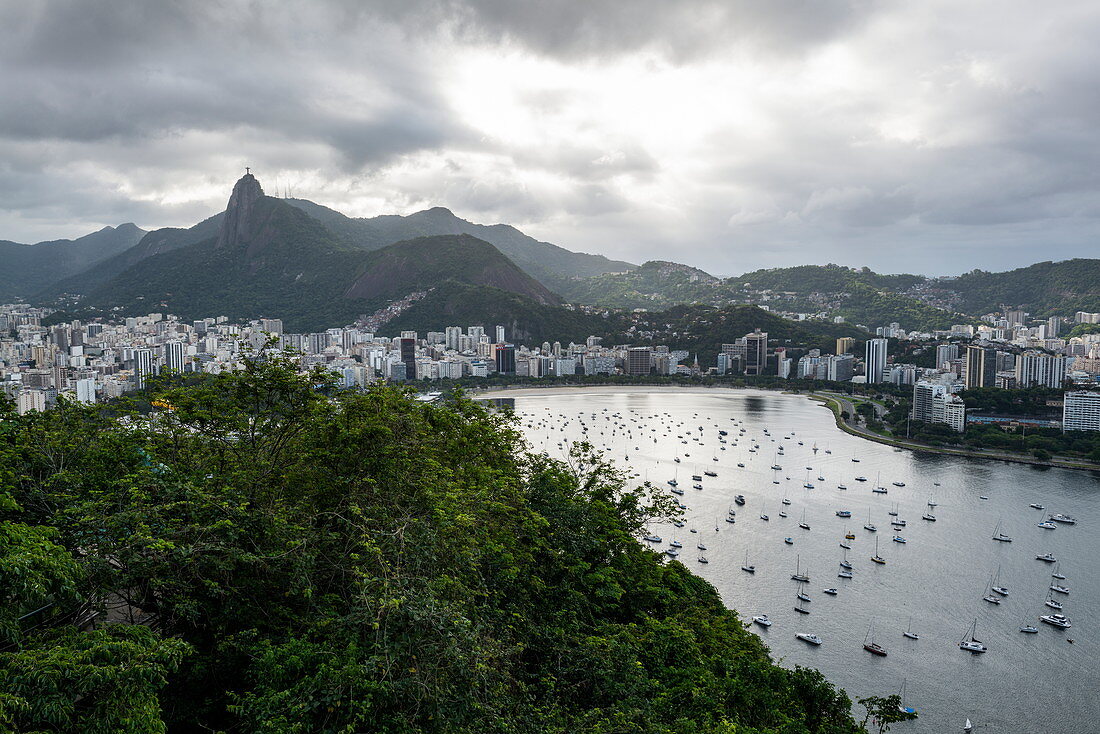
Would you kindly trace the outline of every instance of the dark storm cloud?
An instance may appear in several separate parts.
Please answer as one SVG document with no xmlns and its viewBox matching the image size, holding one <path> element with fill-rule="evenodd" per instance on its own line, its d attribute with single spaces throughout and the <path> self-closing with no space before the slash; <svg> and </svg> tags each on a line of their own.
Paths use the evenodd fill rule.
<svg viewBox="0 0 1100 734">
<path fill-rule="evenodd" d="M 743 46 L 750 51 L 784 55 L 801 52 L 807 46 L 825 42 L 865 21 L 872 3 L 855 0 L 695 0 L 686 3 L 667 0 L 572 0 L 564 2 L 540 2 L 533 0 L 391 0 L 368 5 L 378 17 L 398 18 L 413 28 L 443 24 L 465 39 L 486 43 L 512 42 L 539 53 L 562 58 L 608 56 L 648 49 L 664 52 L 678 61 L 686 61 L 732 46 Z"/>
<path fill-rule="evenodd" d="M 807 260 L 948 273 L 997 262 L 1016 266 L 1037 258 L 1092 254 L 1100 217 L 1100 86 L 1100 13 L 1093 2 L 1066 0 L 1039 13 L 1025 0 L 891 4 L 828 0 L 660 0 L 543 2 L 507 0 L 334 0 L 327 2 L 167 2 L 50 0 L 0 4 L 0 238 L 31 240 L 74 235 L 130 219 L 143 226 L 190 224 L 220 207 L 239 168 L 251 164 L 273 192 L 291 183 L 296 193 L 359 215 L 445 205 L 474 220 L 511 222 L 546 240 L 637 261 L 669 258 L 670 246 L 687 261 L 722 274 Z"/>
</svg>

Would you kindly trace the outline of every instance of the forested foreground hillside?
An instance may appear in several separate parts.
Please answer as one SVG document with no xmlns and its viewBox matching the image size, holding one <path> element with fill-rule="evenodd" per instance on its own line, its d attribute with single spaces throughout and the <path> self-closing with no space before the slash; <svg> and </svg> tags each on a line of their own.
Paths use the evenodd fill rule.
<svg viewBox="0 0 1100 734">
<path fill-rule="evenodd" d="M 388 387 L 361 394 L 336 394 L 321 373 L 301 379 L 286 364 L 260 356 L 243 371 L 188 384 L 162 384 L 127 410 L 72 406 L 20 417 L 3 407 L 0 417 L 0 730 L 68 732 L 738 732 L 856 732 L 848 698 L 814 670 L 782 670 L 707 582 L 635 542 L 648 519 L 675 511 L 662 495 L 625 487 L 624 478 L 593 456 L 578 453 L 568 465 L 524 453 L 509 419 L 464 400 L 427 407 Z"/>
</svg>

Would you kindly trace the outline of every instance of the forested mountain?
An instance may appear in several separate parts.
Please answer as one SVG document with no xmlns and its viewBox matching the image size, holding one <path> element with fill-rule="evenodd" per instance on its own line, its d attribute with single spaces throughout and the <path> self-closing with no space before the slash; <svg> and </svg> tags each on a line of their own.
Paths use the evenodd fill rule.
<svg viewBox="0 0 1100 734">
<path fill-rule="evenodd" d="M 638 486 L 579 446 L 570 465 L 527 453 L 510 419 L 464 400 L 425 406 L 393 387 L 338 394 L 324 369 L 299 377 L 296 366 L 260 356 L 240 371 L 164 379 L 130 405 L 90 406 L 68 403 L 45 413 L 16 414 L 8 401 L 0 405 L 0 550 L 0 728 L 21 732 L 144 734 L 148 732 L 391 732 L 443 734 L 610 732 L 790 734 L 856 734 L 848 697 L 813 669 L 783 669 L 707 582 L 637 541 L 653 517 L 669 519 L 680 513 L 669 494 Z"/>
<path fill-rule="evenodd" d="M 1077 311 L 1100 312 L 1100 259 L 1074 259 L 1060 262 L 1043 262 L 1006 272 L 996 273 L 976 270 L 953 279 L 942 279 L 940 286 L 958 295 L 958 308 L 969 313 L 978 314 L 1000 311 L 1005 306 L 1022 308 L 1038 318 L 1052 315 L 1071 316 Z"/>
<path fill-rule="evenodd" d="M 506 224 L 480 225 L 459 218 L 446 208 L 437 207 L 406 216 L 386 215 L 370 218 L 351 218 L 331 209 L 306 200 L 288 199 L 288 203 L 298 207 L 320 221 L 346 242 L 367 249 L 375 249 L 397 241 L 426 236 L 468 234 L 492 244 L 525 271 L 553 290 L 560 291 L 563 284 L 571 278 L 596 276 L 604 273 L 625 271 L 637 267 L 633 264 L 609 259 L 604 256 L 573 252 L 549 243 L 539 241 Z"/>
<path fill-rule="evenodd" d="M 441 328 L 440 317 L 449 316 L 464 324 L 511 324 L 514 333 L 556 339 L 551 327 L 593 325 L 594 319 L 559 307 L 559 298 L 489 243 L 466 234 L 420 237 L 371 250 L 348 243 L 300 208 L 264 194 L 258 181 L 249 174 L 237 182 L 225 212 L 187 230 L 158 230 L 96 272 L 103 282 L 90 289 L 76 312 L 64 312 L 56 318 L 121 312 L 129 314 L 167 311 L 188 319 L 222 315 L 244 320 L 266 316 L 282 318 L 289 331 L 308 331 L 346 324 L 414 294 L 423 300 L 399 324 L 433 316 L 421 329 Z"/>
<path fill-rule="evenodd" d="M 114 227 L 106 227 L 94 233 L 72 240 L 57 240 L 28 245 L 7 241 L 0 241 L 0 301 L 18 298 L 30 298 L 46 287 L 60 279 L 85 270 L 131 247 L 146 233 L 131 222 Z"/>
<path fill-rule="evenodd" d="M 118 274 L 148 257 L 164 253 L 217 236 L 224 213 L 219 213 L 189 228 L 164 228 L 148 232 L 133 246 L 84 270 L 46 286 L 38 296 L 49 297 L 65 293 L 85 295 L 93 292 Z"/>
</svg>

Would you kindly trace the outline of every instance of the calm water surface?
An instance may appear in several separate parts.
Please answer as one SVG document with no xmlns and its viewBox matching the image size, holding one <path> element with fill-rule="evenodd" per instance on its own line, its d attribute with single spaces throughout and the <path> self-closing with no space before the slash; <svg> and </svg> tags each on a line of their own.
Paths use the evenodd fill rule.
<svg viewBox="0 0 1100 734">
<path fill-rule="evenodd" d="M 847 435 L 835 427 L 831 413 L 803 397 L 745 390 L 710 389 L 611 388 L 509 392 L 532 447 L 560 457 L 572 442 L 586 437 L 620 463 L 663 489 L 674 476 L 685 493 L 686 526 L 653 526 L 664 550 L 673 539 L 683 544 L 679 560 L 716 586 L 726 603 L 745 619 L 766 613 L 775 623 L 768 630 L 753 625 L 781 664 L 817 667 L 852 697 L 905 691 L 905 702 L 920 712 L 918 721 L 895 725 L 898 732 L 955 732 L 969 716 L 978 732 L 1100 732 L 1100 589 L 1096 561 L 1100 543 L 1100 474 L 905 452 Z M 1039 622 L 1052 582 L 1069 587 L 1070 595 L 1055 594 L 1074 626 L 1064 631 Z M 956 646 L 973 621 L 989 652 L 972 656 Z M 796 613 L 796 562 L 807 575 L 808 615 Z M 1036 525 L 1056 511 L 1074 516 L 1078 524 L 1045 531 Z M 875 657 L 861 648 L 872 621 L 888 657 Z M 982 601 L 993 574 L 1010 593 L 999 606 Z M 1053 566 L 1035 559 L 1048 551 L 1057 557 L 1064 582 L 1052 579 Z M 837 578 L 847 541 L 854 579 Z M 814 648 L 795 638 L 797 632 L 815 632 L 825 643 Z M 889 512 L 895 509 L 908 526 L 893 532 Z M 1007 544 L 991 540 L 997 526 L 1014 540 Z M 717 471 L 694 490 L 691 475 Z M 932 498 L 935 523 L 921 520 Z M 1024 623 L 1039 627 L 1038 635 L 1018 632 Z M 885 565 L 871 563 L 876 541 Z M 756 574 L 741 571 L 747 553 Z M 872 493 L 878 477 L 889 494 Z M 902 637 L 910 623 L 919 641 Z M 735 494 L 744 494 L 746 506 L 732 505 Z M 736 510 L 736 524 L 724 522 L 730 508 Z M 836 510 L 851 510 L 851 519 L 836 517 Z M 874 533 L 863 529 L 868 520 L 879 529 Z M 810 530 L 799 528 L 803 513 Z M 729 432 L 723 445 L 718 429 Z M 897 533 L 909 542 L 892 542 Z M 837 596 L 822 593 L 834 586 Z"/>
</svg>

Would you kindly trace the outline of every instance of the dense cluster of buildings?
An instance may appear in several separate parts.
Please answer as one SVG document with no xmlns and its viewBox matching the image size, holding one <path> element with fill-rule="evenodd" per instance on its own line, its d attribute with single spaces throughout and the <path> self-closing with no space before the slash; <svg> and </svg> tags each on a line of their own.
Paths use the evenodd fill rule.
<svg viewBox="0 0 1100 734">
<path fill-rule="evenodd" d="M 285 333 L 280 319 L 262 319 L 243 324 L 230 323 L 225 317 L 184 322 L 172 316 L 156 313 L 112 323 L 70 322 L 47 327 L 41 324 L 49 312 L 22 304 L 0 306 L 0 391 L 16 401 L 20 412 L 45 409 L 61 396 L 89 404 L 144 387 L 149 378 L 164 371 L 216 373 L 241 368 L 243 357 L 273 341 L 272 349 L 294 355 L 303 371 L 322 364 L 346 387 L 361 387 L 378 380 L 398 381 L 452 379 L 498 375 L 535 378 L 584 374 L 664 375 L 700 373 L 698 365 L 685 365 L 689 353 L 662 347 L 602 346 L 600 337 L 590 337 L 583 343 L 546 343 L 532 348 L 506 341 L 504 326 L 497 326 L 491 335 L 482 326 L 450 327 L 423 335 L 406 331 L 395 337 L 380 336 L 359 326 L 303 334 Z M 754 337 L 756 346 L 741 354 L 759 360 L 754 369 L 762 372 L 766 351 L 767 334 Z"/>
<path fill-rule="evenodd" d="M 361 387 L 378 380 L 398 381 L 456 379 L 497 375 L 531 378 L 583 375 L 702 375 L 697 359 L 687 365 L 690 354 L 663 346 L 603 345 L 600 337 L 592 336 L 583 343 L 524 345 L 507 341 L 503 325 L 488 333 L 483 326 L 451 326 L 424 335 L 408 331 L 394 337 L 377 335 L 366 323 L 314 333 L 285 333 L 280 319 L 262 319 L 238 325 L 223 317 L 184 322 L 173 316 L 155 313 L 110 323 L 76 321 L 43 327 L 49 312 L 22 304 L 0 305 L 0 391 L 15 400 L 20 412 L 45 409 L 61 396 L 89 404 L 144 387 L 149 378 L 164 371 L 217 373 L 240 368 L 245 355 L 265 345 L 294 356 L 304 371 L 321 364 L 346 387 Z M 876 330 L 878 335 L 861 343 L 852 337 L 837 338 L 835 355 L 798 346 L 771 346 L 768 333 L 756 330 L 730 343 L 720 344 L 716 365 L 705 370 L 710 374 L 762 375 L 841 382 L 886 383 L 913 387 L 913 419 L 964 430 L 968 419 L 959 391 L 983 387 L 1023 388 L 1037 386 L 1061 388 L 1068 382 L 1095 384 L 1100 373 L 1100 334 L 1066 340 L 1059 338 L 1060 318 L 1027 327 L 1027 314 L 1009 311 L 978 327 L 959 325 L 948 331 L 920 335 L 906 332 L 896 323 Z M 1094 392 L 1080 391 L 1066 394 L 1065 430 L 1100 430 Z M 920 367 L 890 358 L 891 338 L 912 340 L 925 338 L 935 350 L 934 367 Z M 1097 314 L 1078 313 L 1077 318 L 1084 324 Z"/>
</svg>

